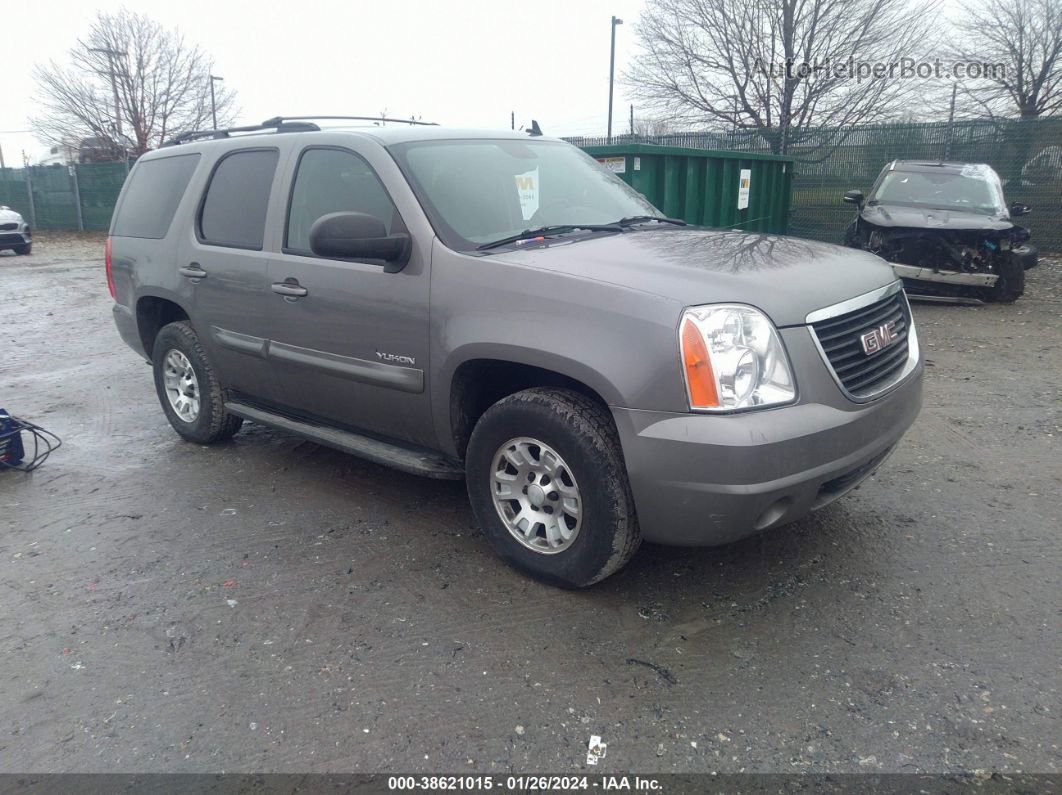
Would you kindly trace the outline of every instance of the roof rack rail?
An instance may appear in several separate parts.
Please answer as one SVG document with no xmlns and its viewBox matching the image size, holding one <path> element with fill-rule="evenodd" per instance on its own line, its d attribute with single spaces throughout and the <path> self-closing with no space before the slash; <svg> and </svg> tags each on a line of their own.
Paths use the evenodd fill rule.
<svg viewBox="0 0 1062 795">
<path fill-rule="evenodd" d="M 181 133 L 168 140 L 161 146 L 171 146 L 202 139 L 221 139 L 228 138 L 233 133 L 246 133 L 270 130 L 277 132 L 296 132 L 319 131 L 320 127 L 315 124 L 302 122 L 288 123 L 279 118 L 267 120 L 261 124 L 219 129 L 192 131 Z"/>
<path fill-rule="evenodd" d="M 266 120 L 260 124 L 220 129 L 190 131 L 178 134 L 161 145 L 166 146 L 176 145 L 202 139 L 226 139 L 233 133 L 248 133 L 272 130 L 278 133 L 289 132 L 319 131 L 321 128 L 310 120 L 347 120 L 407 124 L 413 126 L 438 126 L 437 123 L 420 121 L 413 119 L 398 119 L 385 117 L 355 116 L 297 116 L 287 117 L 277 116 Z"/>
<path fill-rule="evenodd" d="M 343 120 L 366 121 L 394 123 L 415 126 L 439 126 L 434 122 L 427 122 L 414 119 L 402 119 L 385 117 L 332 115 L 311 115 L 307 116 L 292 116 L 286 117 L 278 116 L 268 120 L 262 124 L 268 125 L 273 123 L 294 122 L 300 122 L 312 120 Z"/>
</svg>

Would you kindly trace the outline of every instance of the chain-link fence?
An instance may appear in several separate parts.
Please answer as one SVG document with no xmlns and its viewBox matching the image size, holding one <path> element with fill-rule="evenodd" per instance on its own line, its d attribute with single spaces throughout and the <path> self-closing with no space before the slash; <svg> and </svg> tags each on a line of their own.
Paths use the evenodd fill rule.
<svg viewBox="0 0 1062 795">
<path fill-rule="evenodd" d="M 796 159 L 789 233 L 830 242 L 840 242 L 855 210 L 840 199 L 846 189 L 868 190 L 884 165 L 895 159 L 946 160 L 989 164 L 1002 176 L 1007 200 L 1031 205 L 1033 213 L 1018 222 L 1032 229 L 1033 239 L 1043 250 L 1062 251 L 1062 117 L 1036 120 L 980 120 L 949 123 L 887 124 L 859 127 L 792 130 L 785 144 L 785 152 Z M 679 133 L 651 137 L 613 136 L 613 143 L 642 143 L 738 151 L 769 152 L 780 149 L 778 138 L 749 130 L 729 132 Z M 602 145 L 605 138 L 568 138 L 578 146 Z"/>
<path fill-rule="evenodd" d="M 0 168 L 0 205 L 8 205 L 22 214 L 34 229 L 55 230 L 104 230 L 108 228 L 112 212 L 129 167 L 120 161 L 63 166 L 35 166 L 23 169 Z"/>
</svg>

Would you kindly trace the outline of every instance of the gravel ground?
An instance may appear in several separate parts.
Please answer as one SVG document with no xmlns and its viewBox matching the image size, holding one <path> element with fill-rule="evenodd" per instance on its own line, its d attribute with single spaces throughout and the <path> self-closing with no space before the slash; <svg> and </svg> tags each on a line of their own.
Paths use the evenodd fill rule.
<svg viewBox="0 0 1062 795">
<path fill-rule="evenodd" d="M 505 568 L 474 528 L 462 484 L 424 480 L 372 465 L 278 432 L 248 425 L 232 442 L 209 449 L 181 442 L 164 421 L 145 365 L 119 341 L 111 322 L 98 237 L 39 235 L 33 257 L 0 257 L 0 275 L 7 287 L 0 364 L 0 404 L 61 434 L 65 444 L 36 474 L 0 473 L 0 771 L 315 771 L 584 772 L 588 737 L 600 734 L 609 750 L 595 772 L 902 772 L 1059 770 L 1060 442 L 1062 435 L 1062 259 L 1030 271 L 1027 297 L 1012 306 L 915 306 L 928 363 L 925 411 L 887 467 L 858 491 L 801 523 L 729 547 L 694 551 L 644 546 L 626 570 L 590 591 L 571 593 L 542 586 Z"/>
</svg>

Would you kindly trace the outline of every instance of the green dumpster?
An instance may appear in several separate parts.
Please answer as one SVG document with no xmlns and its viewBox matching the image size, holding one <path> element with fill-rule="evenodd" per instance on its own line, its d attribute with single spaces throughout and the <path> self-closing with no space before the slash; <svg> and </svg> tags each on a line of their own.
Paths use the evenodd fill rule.
<svg viewBox="0 0 1062 795">
<path fill-rule="evenodd" d="M 639 144 L 615 144 L 583 147 L 585 151 L 647 198 L 665 214 L 698 225 L 782 234 L 787 232 L 793 170 L 793 158 L 754 153 Z"/>
</svg>

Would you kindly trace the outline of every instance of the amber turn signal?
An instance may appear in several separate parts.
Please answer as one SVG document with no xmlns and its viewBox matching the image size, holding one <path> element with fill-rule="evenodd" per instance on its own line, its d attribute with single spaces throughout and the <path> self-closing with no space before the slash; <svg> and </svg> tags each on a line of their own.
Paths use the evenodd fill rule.
<svg viewBox="0 0 1062 795">
<path fill-rule="evenodd" d="M 700 331 L 691 320 L 687 319 L 683 323 L 682 338 L 682 353 L 691 408 L 716 408 L 720 406 L 715 379 L 705 342 Z"/>
</svg>

